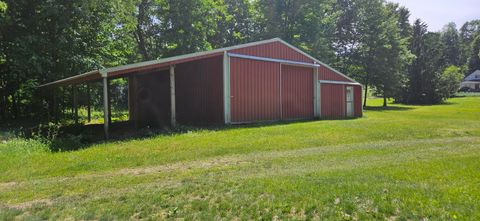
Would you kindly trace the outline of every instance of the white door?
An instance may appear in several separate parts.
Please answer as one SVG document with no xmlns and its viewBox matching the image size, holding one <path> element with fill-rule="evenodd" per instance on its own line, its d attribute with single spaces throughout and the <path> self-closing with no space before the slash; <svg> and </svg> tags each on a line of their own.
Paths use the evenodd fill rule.
<svg viewBox="0 0 480 221">
<path fill-rule="evenodd" d="M 349 117 L 353 117 L 354 115 L 354 102 L 353 87 L 349 86 L 347 86 L 346 89 L 346 116 Z"/>
</svg>

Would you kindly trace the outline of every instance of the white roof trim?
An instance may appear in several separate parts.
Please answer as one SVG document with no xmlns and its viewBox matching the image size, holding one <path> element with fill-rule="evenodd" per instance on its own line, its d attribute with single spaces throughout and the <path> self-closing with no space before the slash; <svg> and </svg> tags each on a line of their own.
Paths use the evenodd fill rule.
<svg viewBox="0 0 480 221">
<path fill-rule="evenodd" d="M 357 82 L 353 82 L 341 81 L 323 80 L 319 80 L 318 82 L 322 84 L 334 84 L 349 85 L 362 85 Z"/>
<path fill-rule="evenodd" d="M 216 49 L 215 50 L 205 51 L 188 54 L 171 57 L 155 60 L 143 62 L 114 67 L 105 69 L 106 73 L 121 71 L 130 69 L 140 67 L 158 64 L 170 62 L 177 60 L 192 58 L 200 56 L 204 56 L 213 54 L 220 53 L 231 50 L 247 47 L 259 45 L 274 42 L 280 40 L 276 38 L 273 39 L 265 40 L 228 47 Z"/>
<path fill-rule="evenodd" d="M 253 56 L 240 54 L 232 53 L 228 53 L 227 52 L 228 56 L 233 57 L 247 59 L 263 61 L 280 63 L 285 64 L 301 66 L 308 67 L 320 67 L 320 65 L 319 64 L 311 63 L 300 62 L 288 60 L 281 59 L 277 59 L 264 57 Z"/>
<path fill-rule="evenodd" d="M 106 77 L 109 73 L 127 70 L 145 66 L 160 64 L 174 61 L 179 60 L 209 55 L 242 48 L 265 44 L 275 42 L 279 42 L 285 45 L 299 53 L 311 59 L 316 63 L 322 65 L 340 75 L 353 82 L 358 83 L 358 82 L 338 71 L 310 55 L 306 53 L 294 46 L 286 42 L 279 38 L 271 39 L 238 45 L 229 47 L 221 48 L 209 51 L 205 51 L 171 57 L 161 59 L 142 62 L 113 67 L 104 69 L 91 71 L 86 73 L 55 81 L 40 86 L 38 87 L 43 87 L 53 85 L 60 83 L 95 74 L 101 73 L 101 77 Z"/>
<path fill-rule="evenodd" d="M 93 70 L 95 71 L 92 71 L 77 75 L 66 78 L 59 80 L 48 83 L 38 86 L 39 88 L 43 87 L 47 87 L 53 85 L 62 83 L 81 78 L 97 74 L 99 74 L 99 71 L 97 70 Z"/>
<path fill-rule="evenodd" d="M 323 66 L 329 69 L 351 81 L 354 82 L 358 83 L 358 82 L 342 73 L 328 65 L 320 61 L 314 57 L 310 55 L 296 47 L 292 45 L 287 42 L 283 41 L 282 39 L 276 38 L 276 39 L 289 47 L 294 50 L 306 56 Z"/>
</svg>

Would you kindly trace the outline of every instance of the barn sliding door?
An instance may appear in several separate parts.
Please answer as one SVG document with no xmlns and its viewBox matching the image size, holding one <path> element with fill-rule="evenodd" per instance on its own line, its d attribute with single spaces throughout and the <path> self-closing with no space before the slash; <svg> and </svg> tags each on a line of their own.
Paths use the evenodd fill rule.
<svg viewBox="0 0 480 221">
<path fill-rule="evenodd" d="M 345 98 L 346 98 L 345 91 L 345 85 L 337 84 L 331 84 L 325 83 L 321 85 L 321 117 L 328 119 L 336 119 L 345 117 L 345 103 L 346 105 Z"/>
<path fill-rule="evenodd" d="M 285 65 L 281 65 L 281 79 L 282 85 L 281 89 L 282 111 L 282 119 L 285 120 L 306 119 L 310 119 L 314 118 L 313 91 L 313 68 Z"/>
<path fill-rule="evenodd" d="M 282 64 L 278 62 L 264 61 L 249 59 L 230 57 L 230 115 L 232 123 L 241 123 L 284 120 L 309 119 L 314 118 L 314 111 L 313 68 L 309 67 L 302 67 Z"/>
<path fill-rule="evenodd" d="M 249 59 L 235 58 L 232 57 L 230 63 L 230 81 L 231 123 L 241 123 L 267 121 L 275 121 L 281 119 L 280 84 L 280 63 L 253 60 Z"/>
</svg>

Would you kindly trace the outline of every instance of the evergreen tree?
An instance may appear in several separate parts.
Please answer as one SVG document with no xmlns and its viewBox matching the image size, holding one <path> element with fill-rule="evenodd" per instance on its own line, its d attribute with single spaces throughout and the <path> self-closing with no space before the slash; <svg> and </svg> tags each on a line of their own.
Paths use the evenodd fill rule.
<svg viewBox="0 0 480 221">
<path fill-rule="evenodd" d="M 475 37 L 479 35 L 480 33 L 480 20 L 473 20 L 465 23 L 460 29 L 460 34 L 459 32 L 461 47 L 461 53 L 460 62 L 463 66 L 463 64 L 467 64 L 468 60 L 468 59 L 471 55 L 471 46 Z M 465 74 L 470 74 L 466 72 Z"/>
<path fill-rule="evenodd" d="M 480 35 L 478 35 L 474 40 L 471 45 L 471 49 L 470 56 L 468 60 L 468 68 L 467 75 L 471 74 L 472 73 L 477 70 L 480 70 Z"/>
<path fill-rule="evenodd" d="M 456 66 L 460 65 L 460 60 L 461 52 L 460 45 L 459 36 L 455 23 L 448 23 L 443 29 L 441 35 L 443 46 L 444 51 L 442 52 L 443 56 L 443 63 L 445 66 L 452 65 Z"/>
<path fill-rule="evenodd" d="M 403 102 L 417 104 L 433 104 L 442 102 L 444 93 L 440 89 L 440 77 L 443 70 L 442 57 L 442 50 L 443 52 L 441 35 L 438 33 L 427 32 L 427 25 L 418 19 L 414 22 L 412 40 L 411 38 L 410 47 L 411 52 L 416 56 L 409 68 L 408 79 L 402 95 L 398 101 Z"/>
</svg>

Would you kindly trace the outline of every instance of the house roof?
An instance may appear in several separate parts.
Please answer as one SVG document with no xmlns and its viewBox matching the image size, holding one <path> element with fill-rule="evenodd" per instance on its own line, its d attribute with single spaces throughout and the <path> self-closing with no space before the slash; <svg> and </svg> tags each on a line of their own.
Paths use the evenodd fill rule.
<svg viewBox="0 0 480 221">
<path fill-rule="evenodd" d="M 477 70 L 475 71 L 466 77 L 465 76 L 464 81 L 480 81 L 480 70 Z"/>
<path fill-rule="evenodd" d="M 279 42 L 298 52 L 314 61 L 314 63 L 324 66 L 332 70 L 336 73 L 354 82 L 357 82 L 344 74 L 334 69 L 310 55 L 279 38 L 271 39 L 244 44 L 212 50 L 182 55 L 154 60 L 119 66 L 97 70 L 95 70 L 45 84 L 39 86 L 40 88 L 49 87 L 61 86 L 75 84 L 79 84 L 102 79 L 102 77 L 106 77 L 110 78 L 119 77 L 129 74 L 155 69 L 167 68 L 171 65 L 173 65 L 205 58 L 220 55 L 228 51 L 243 48 L 275 42 Z"/>
</svg>

